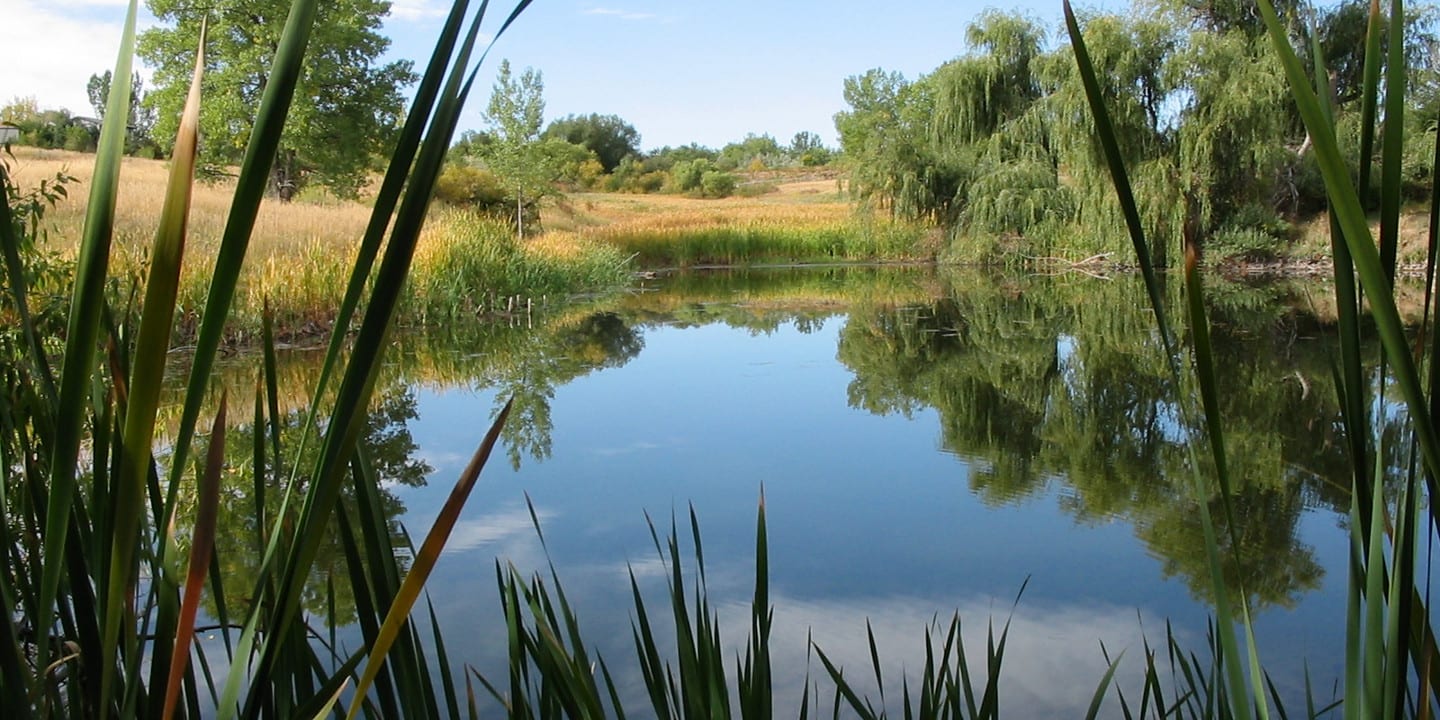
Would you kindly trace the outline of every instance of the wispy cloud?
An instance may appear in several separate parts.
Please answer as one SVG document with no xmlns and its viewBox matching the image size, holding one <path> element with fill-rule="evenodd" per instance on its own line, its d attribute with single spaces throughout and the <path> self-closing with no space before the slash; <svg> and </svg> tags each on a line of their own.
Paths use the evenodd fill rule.
<svg viewBox="0 0 1440 720">
<path fill-rule="evenodd" d="M 0 83 L 0 104 L 14 97 L 34 96 L 41 108 L 64 108 L 81 115 L 91 114 L 85 88 L 89 75 L 114 67 L 124 16 L 123 9 L 115 7 L 113 0 L 60 0 L 51 4 L 34 0 L 5 3 L 4 20 L 0 22 L 0 46 L 6 49 L 7 69 Z M 139 23 L 142 29 L 154 21 L 143 17 Z M 65 52 L 56 52 L 56 48 L 65 48 Z"/>
<path fill-rule="evenodd" d="M 473 520 L 463 520 L 456 524 L 445 547 L 446 554 L 471 550 L 484 546 L 500 544 L 515 538 L 533 534 L 534 530 L 528 510 L 522 507 L 518 507 L 483 516 Z M 536 515 L 542 522 L 553 517 L 555 513 L 537 508 Z M 422 523 L 420 527 L 428 527 L 428 523 Z"/>
<path fill-rule="evenodd" d="M 659 18 L 655 14 L 649 13 L 628 11 L 620 9 L 598 7 L 585 10 L 583 13 L 587 15 L 606 16 L 614 17 L 625 20 L 637 21 L 654 20 Z"/>
<path fill-rule="evenodd" d="M 397 20 L 410 21 L 415 21 L 442 17 L 446 15 L 447 9 L 436 0 L 392 0 L 390 15 Z"/>
</svg>

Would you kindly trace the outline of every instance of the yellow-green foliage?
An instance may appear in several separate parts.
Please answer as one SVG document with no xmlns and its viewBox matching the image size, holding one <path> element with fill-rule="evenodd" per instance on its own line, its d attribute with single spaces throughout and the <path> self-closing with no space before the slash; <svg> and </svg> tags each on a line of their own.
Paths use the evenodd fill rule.
<svg viewBox="0 0 1440 720">
<path fill-rule="evenodd" d="M 625 257 L 614 248 L 590 242 L 554 243 L 529 241 L 521 243 L 506 223 L 472 211 L 448 209 L 432 211 L 433 224 L 418 248 L 410 282 L 409 309 L 421 321 L 495 309 L 498 299 L 521 295 L 533 300 L 547 295 L 560 296 L 582 289 L 607 289 L 619 286 L 629 277 Z"/>
<path fill-rule="evenodd" d="M 267 201 L 261 208 L 247 263 L 241 274 L 229 328 L 239 341 L 255 336 L 265 302 L 269 301 L 282 334 L 318 332 L 328 327 L 342 296 L 369 213 L 366 203 L 326 197 L 310 202 Z M 561 296 L 573 292 L 613 288 L 626 280 L 622 255 L 591 242 L 517 244 L 502 224 L 484 220 L 472 211 L 437 209 L 427 222 L 407 290 L 411 297 L 405 306 L 430 315 L 445 307 L 467 307 L 456 299 L 476 296 L 481 289 L 488 293 Z M 126 158 L 118 206 L 116 252 L 111 271 L 123 288 L 138 284 L 144 276 L 145 248 L 153 234 L 165 177 L 165 162 Z M 234 185 L 224 182 L 196 187 L 190 226 L 191 237 L 182 274 L 178 302 L 179 339 L 186 339 L 198 325 L 199 312 L 209 288 L 211 266 Z M 17 181 L 25 188 L 66 168 L 82 187 L 90 182 L 90 157 L 61 151 L 17 148 Z M 73 257 L 84 210 L 83 191 L 74 189 L 46 218 L 53 226 L 51 248 L 62 257 Z M 452 175 L 455 184 L 466 179 Z"/>
</svg>

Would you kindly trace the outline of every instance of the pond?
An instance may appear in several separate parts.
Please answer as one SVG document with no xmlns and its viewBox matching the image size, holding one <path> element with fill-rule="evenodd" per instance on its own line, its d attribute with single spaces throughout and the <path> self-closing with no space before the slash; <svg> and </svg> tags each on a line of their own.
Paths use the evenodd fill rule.
<svg viewBox="0 0 1440 720">
<path fill-rule="evenodd" d="M 727 644 L 744 649 L 754 577 L 756 513 L 762 494 L 767 518 L 777 713 L 797 710 L 807 674 L 828 709 L 832 688 L 807 639 L 856 678 L 871 678 L 867 626 L 873 628 L 894 711 L 902 672 L 914 679 L 923 668 L 925 630 L 959 612 L 972 664 L 983 661 L 987 627 L 1010 627 L 1001 680 L 1002 706 L 1025 717 L 1080 717 L 1114 654 L 1127 651 L 1119 676 L 1132 688 L 1143 667 L 1143 644 L 1164 648 L 1167 622 L 1185 649 L 1205 656 L 1209 584 L 1185 441 L 1196 432 L 1170 384 L 1139 278 L 991 275 L 919 268 L 834 267 L 686 273 L 651 279 L 621 297 L 403 337 L 394 347 L 368 431 L 393 512 L 419 542 L 500 405 L 514 396 L 514 412 L 428 587 L 452 660 L 504 681 L 505 633 L 496 593 L 496 558 L 528 572 L 545 571 L 548 550 L 590 642 L 609 664 L 630 709 L 648 711 L 631 634 L 631 574 L 654 607 L 663 604 L 666 573 L 649 523 L 663 540 L 675 524 L 688 549 L 692 508 L 701 528 L 708 592 Z M 1343 669 L 1348 489 L 1333 386 L 1326 287 L 1298 282 L 1218 283 L 1210 303 L 1232 463 L 1238 487 L 1239 566 L 1225 569 L 1253 595 L 1263 662 L 1291 708 L 1302 708 L 1306 667 L 1323 701 Z M 302 386 L 316 356 L 292 352 L 281 372 Z M 322 554 L 317 577 L 344 562 L 333 547 Z M 311 610 L 326 612 L 323 592 L 315 592 Z M 544 548 L 532 525 L 531 507 L 544 532 Z"/>
</svg>

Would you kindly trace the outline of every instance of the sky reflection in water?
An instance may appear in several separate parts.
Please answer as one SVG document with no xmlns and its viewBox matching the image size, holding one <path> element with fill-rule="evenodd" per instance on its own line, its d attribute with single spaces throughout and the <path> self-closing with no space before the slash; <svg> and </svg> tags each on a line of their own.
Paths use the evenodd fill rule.
<svg viewBox="0 0 1440 720">
<path fill-rule="evenodd" d="M 430 586 L 452 655 L 494 674 L 503 666 L 503 632 L 493 586 L 495 557 L 528 571 L 544 568 L 544 554 L 530 525 L 525 496 L 532 498 L 554 559 L 583 625 L 636 707 L 646 707 L 630 640 L 629 571 L 658 604 L 665 578 L 646 524 L 647 513 L 663 535 L 675 520 L 688 538 L 688 508 L 694 505 L 703 531 L 710 593 L 728 642 L 742 648 L 748 626 L 756 503 L 763 485 L 767 506 L 779 710 L 798 705 L 809 633 L 830 656 L 868 679 L 867 618 L 875 630 L 896 706 L 900 671 L 919 674 L 926 626 L 960 611 L 973 658 L 982 658 L 987 622 L 1003 625 L 1023 583 L 1029 583 L 1014 612 L 1002 683 L 1002 704 L 1028 717 L 1073 717 L 1082 712 L 1107 665 L 1100 648 L 1127 652 L 1125 683 L 1138 681 L 1142 626 L 1152 645 L 1163 645 L 1167 617 L 1189 650 L 1204 650 L 1206 607 L 1195 599 L 1185 523 L 1185 500 L 1175 496 L 1175 421 L 1159 397 L 1151 405 L 1151 436 L 1130 444 L 1094 439 L 1097 460 L 1065 459 L 1064 438 L 1094 430 L 1082 420 L 1115 395 L 1127 396 L 1121 420 L 1144 410 L 1125 390 L 1097 390 L 1096 381 L 1143 383 L 1146 363 L 1100 368 L 1109 339 L 1090 340 L 1079 309 L 1018 311 L 1013 297 L 987 326 L 971 306 L 811 312 L 799 322 L 740 324 L 619 312 L 644 346 L 632 357 L 543 390 L 551 432 L 541 459 L 517 452 L 518 470 L 496 457 L 487 468 Z M 1267 553 L 1287 567 L 1246 571 L 1271 586 L 1271 602 L 1259 615 L 1263 659 L 1284 694 L 1298 704 L 1303 689 L 1302 660 L 1320 688 L 1340 672 L 1344 537 L 1329 497 L 1270 478 L 1256 497 L 1256 524 L 1282 524 Z M 427 527 L 499 401 L 493 384 L 478 380 L 469 388 L 417 387 L 418 418 L 409 423 L 423 460 L 435 469 L 428 488 L 395 487 L 413 534 Z M 1293 446 L 1304 430 L 1257 430 L 1245 421 L 1236 452 L 1295 459 L 1310 451 Z M 856 338 L 879 336 L 919 361 L 879 380 L 861 360 Z M 967 325 L 952 342 L 885 328 L 908 313 Z M 974 338 L 1008 331 L 1020 349 L 986 356 Z M 1291 371 L 1289 358 L 1257 360 L 1251 373 L 1265 382 Z M 990 372 L 1033 386 L 1006 392 L 976 382 Z M 1237 323 L 1230 351 L 1268 347 Z M 1122 478 L 1136 456 L 1164 477 Z M 988 368 L 930 374 L 928 369 L 958 359 Z M 1100 491 L 1095 479 L 1071 482 L 1071 472 L 1116 476 Z M 962 396 L 942 411 L 928 399 Z M 824 673 L 812 660 L 812 681 Z M 977 416 L 956 417 L 973 405 Z"/>
</svg>

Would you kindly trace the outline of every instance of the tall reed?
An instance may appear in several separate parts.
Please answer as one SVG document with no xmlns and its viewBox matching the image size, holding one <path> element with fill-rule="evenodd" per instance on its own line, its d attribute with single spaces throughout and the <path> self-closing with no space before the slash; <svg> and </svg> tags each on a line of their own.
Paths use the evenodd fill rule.
<svg viewBox="0 0 1440 720">
<path fill-rule="evenodd" d="M 430 678 L 430 651 L 407 619 L 428 573 L 499 433 L 502 411 L 403 577 L 366 448 L 356 442 L 441 164 L 475 76 L 477 41 L 486 3 L 471 17 L 467 0 L 454 2 L 392 156 L 346 288 L 322 376 L 313 390 L 308 419 L 318 454 L 280 444 L 272 323 L 262 323 L 267 352 L 255 380 L 254 426 L 277 431 L 253 433 L 256 497 L 279 492 L 282 511 L 257 518 L 253 545 L 262 551 L 261 572 L 244 605 L 229 605 L 213 561 L 218 480 L 224 455 L 226 398 L 210 395 L 210 375 L 230 317 L 271 164 L 302 67 L 318 1 L 294 0 L 265 87 L 205 293 L 178 431 L 160 449 L 156 441 L 157 411 L 177 311 L 194 167 L 203 61 L 198 56 L 138 316 L 107 294 L 125 126 L 111 122 L 102 130 L 68 312 L 63 352 L 54 358 L 45 338 L 32 330 L 19 343 L 6 342 L 0 370 L 0 513 L 6 518 L 0 540 L 0 703 L 8 717 L 320 716 L 348 696 L 349 714 L 433 715 L 443 702 L 457 714 L 458 690 L 447 675 L 438 689 Z M 363 647 L 350 653 L 324 641 L 301 615 L 301 597 L 321 539 L 337 532 L 348 551 L 348 574 L 326 582 L 350 584 L 361 613 Z M 0 239 L 7 279 L 6 313 L 32 318 L 27 280 L 35 277 L 33 227 L 13 215 L 10 202 L 21 197 L 6 165 L 0 165 Z M 137 2 L 131 0 L 106 117 L 127 118 Z M 208 657 L 193 635 L 201 593 L 208 589 L 216 604 L 226 657 Z M 191 460 L 200 412 L 215 407 L 205 459 Z M 364 299 L 355 348 L 342 363 L 339 350 Z M 493 35 L 502 35 L 529 2 L 521 1 Z M 196 498 L 194 515 L 180 516 L 180 495 Z M 331 374 L 341 375 L 334 394 L 326 390 Z"/>
<path fill-rule="evenodd" d="M 1314 28 L 1309 30 L 1312 77 L 1291 44 L 1291 36 L 1269 0 L 1259 0 L 1260 12 L 1313 147 L 1329 199 L 1339 336 L 1336 371 L 1351 467 L 1349 602 L 1344 620 L 1347 641 L 1342 713 L 1347 718 L 1430 717 L 1437 707 L 1433 681 L 1437 657 L 1425 592 L 1431 575 L 1422 550 L 1440 528 L 1434 493 L 1440 455 L 1435 426 L 1440 417 L 1438 352 L 1432 318 L 1422 324 L 1420 336 L 1431 341 L 1412 345 L 1398 314 L 1392 284 L 1395 276 L 1406 69 L 1401 52 L 1405 10 L 1400 0 L 1390 2 L 1388 26 L 1379 1 L 1371 2 L 1366 43 L 1362 151 L 1358 160 L 1343 157 L 1336 138 L 1332 91 Z M 1232 484 L 1224 441 L 1226 421 L 1218 412 L 1219 383 L 1215 375 L 1193 238 L 1188 238 L 1184 275 L 1191 350 L 1183 359 L 1168 327 L 1156 276 L 1111 122 L 1075 16 L 1066 0 L 1067 25 L 1096 126 L 1146 281 L 1177 391 L 1184 395 L 1193 378 L 1203 418 L 1209 452 L 1208 475 L 1196 465 L 1195 498 L 1202 515 L 1216 596 L 1215 696 L 1229 718 L 1269 717 L 1272 709 L 1242 587 L 1235 597 L 1223 592 L 1219 552 L 1208 508 L 1213 497 L 1228 518 Z M 1369 185 L 1383 60 L 1386 133 L 1381 151 L 1380 233 L 1378 244 L 1369 227 L 1361 196 Z M 1384 358 L 1373 379 L 1365 378 L 1361 316 L 1367 306 Z M 1396 442 L 1382 435 L 1379 413 L 1404 412 L 1408 434 Z M 1429 296 L 1436 260 L 1435 201 L 1432 197 L 1427 284 Z M 1388 440 L 1409 462 L 1398 467 L 1386 464 Z M 1389 409 L 1383 399 L 1394 393 L 1403 407 Z M 1388 55 L 1381 57 L 1381 34 L 1390 37 Z"/>
</svg>

